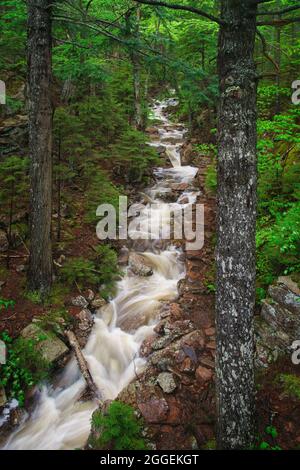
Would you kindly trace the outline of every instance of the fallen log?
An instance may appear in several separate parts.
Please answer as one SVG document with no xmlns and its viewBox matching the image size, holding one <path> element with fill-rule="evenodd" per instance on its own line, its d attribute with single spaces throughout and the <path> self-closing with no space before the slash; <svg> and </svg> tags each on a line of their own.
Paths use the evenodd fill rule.
<svg viewBox="0 0 300 470">
<path fill-rule="evenodd" d="M 95 397 L 100 403 L 101 401 L 100 393 L 95 383 L 89 370 L 87 362 L 83 354 L 78 341 L 75 334 L 71 330 L 67 330 L 65 333 L 68 339 L 69 343 L 73 350 L 80 370 L 86 382 L 88 390 L 94 399 Z"/>
</svg>

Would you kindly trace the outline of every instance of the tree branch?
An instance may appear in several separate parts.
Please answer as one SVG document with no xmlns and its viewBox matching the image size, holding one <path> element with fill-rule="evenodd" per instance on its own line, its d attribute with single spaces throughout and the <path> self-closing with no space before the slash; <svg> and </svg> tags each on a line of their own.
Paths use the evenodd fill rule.
<svg viewBox="0 0 300 470">
<path fill-rule="evenodd" d="M 152 6 L 160 6 L 165 7 L 171 9 L 185 11 L 197 14 L 198 15 L 208 19 L 217 23 L 220 25 L 225 25 L 226 23 L 222 20 L 206 12 L 195 7 L 177 4 L 168 3 L 163 1 L 157 0 L 134 0 L 135 2 L 144 4 Z"/>
<path fill-rule="evenodd" d="M 279 66 L 274 60 L 268 53 L 267 47 L 267 43 L 265 38 L 262 33 L 258 30 L 256 30 L 256 32 L 262 43 L 263 49 L 263 55 L 273 64 L 279 74 L 280 71 Z"/>
<path fill-rule="evenodd" d="M 296 17 L 294 18 L 284 18 L 286 19 L 281 18 L 273 20 L 269 20 L 258 22 L 257 21 L 257 26 L 275 26 L 279 27 L 280 26 L 284 26 L 288 25 L 292 23 L 300 22 L 300 17 Z"/>
<path fill-rule="evenodd" d="M 257 15 L 262 16 L 262 15 L 269 16 L 273 15 L 280 16 L 281 16 L 289 12 L 294 11 L 300 9 L 300 4 L 299 4 L 285 8 L 281 10 L 268 12 L 258 12 Z"/>
</svg>

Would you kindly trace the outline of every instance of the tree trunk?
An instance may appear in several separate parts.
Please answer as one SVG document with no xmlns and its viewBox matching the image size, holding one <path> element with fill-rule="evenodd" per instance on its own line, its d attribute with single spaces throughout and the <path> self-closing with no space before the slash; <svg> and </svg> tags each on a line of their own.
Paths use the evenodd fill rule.
<svg viewBox="0 0 300 470">
<path fill-rule="evenodd" d="M 275 60 L 278 66 L 278 69 L 276 73 L 276 82 L 277 90 L 276 101 L 275 114 L 279 114 L 281 110 L 280 90 L 279 90 L 281 82 L 281 70 L 280 72 L 281 66 L 281 27 L 277 26 L 275 30 L 276 40 L 276 49 Z M 277 0 L 276 5 L 278 10 L 282 9 L 281 8 L 281 0 Z M 278 18 L 280 21 L 280 16 Z"/>
<path fill-rule="evenodd" d="M 143 122 L 144 121 L 143 116 L 142 101 L 141 78 L 141 67 L 139 54 L 132 50 L 131 53 L 131 58 L 133 70 L 134 99 L 134 122 L 136 130 L 143 130 Z M 136 16 L 136 22 L 134 30 L 136 36 L 139 37 L 139 33 L 141 13 L 140 7 L 137 7 Z"/>
<path fill-rule="evenodd" d="M 29 149 L 31 160 L 31 202 L 30 221 L 31 245 L 28 278 L 28 282 L 30 290 L 38 290 L 43 294 L 48 292 L 51 286 L 52 278 L 51 224 L 52 206 L 52 120 L 53 112 L 51 100 L 51 0 L 28 0 L 28 61 L 29 113 Z"/>
<path fill-rule="evenodd" d="M 218 447 L 222 449 L 236 449 L 247 448 L 252 445 L 254 434 L 254 372 L 253 367 L 254 349 L 253 316 L 255 297 L 255 236 L 256 214 L 256 185 L 257 181 L 256 162 L 256 100 L 257 78 L 254 61 L 254 53 L 256 22 L 256 6 L 250 6 L 251 0 L 223 0 L 221 10 L 222 19 L 228 22 L 228 26 L 221 26 L 219 35 L 218 62 L 220 95 L 218 133 L 218 181 L 217 250 L 216 256 L 217 272 L 216 315 L 217 337 L 217 359 L 216 364 L 218 428 Z"/>
</svg>

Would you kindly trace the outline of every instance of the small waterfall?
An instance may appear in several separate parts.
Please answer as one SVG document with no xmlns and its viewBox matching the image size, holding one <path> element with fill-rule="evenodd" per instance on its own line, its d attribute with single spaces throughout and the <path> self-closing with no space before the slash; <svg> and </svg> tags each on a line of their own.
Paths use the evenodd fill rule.
<svg viewBox="0 0 300 470">
<path fill-rule="evenodd" d="M 97 312 L 94 326 L 87 344 L 83 351 L 94 380 L 104 399 L 114 399 L 145 365 L 145 360 L 139 357 L 139 350 L 144 339 L 152 333 L 162 302 L 175 300 L 177 296 L 177 283 L 185 274 L 180 250 L 170 245 L 162 252 L 155 247 L 155 242 L 151 241 L 146 251 L 142 255 L 153 270 L 153 275 L 145 278 L 134 275 L 128 271 L 118 285 L 117 295 L 108 306 L 104 307 Z M 72 358 L 62 372 L 54 385 L 43 386 L 34 409 L 21 426 L 13 433 L 5 444 L 4 449 L 28 450 L 33 449 L 75 449 L 83 446 L 89 436 L 91 415 L 98 405 L 92 401 L 83 402 L 79 400 L 85 388 L 85 383 L 81 375 L 75 359 Z M 154 104 L 153 111 L 155 118 L 160 120 L 161 124 L 157 126 L 160 138 L 151 145 L 164 145 L 173 168 L 159 168 L 154 172 L 158 182 L 146 191 L 150 202 L 154 200 L 157 219 L 164 219 L 166 204 L 158 197 L 164 193 L 172 191 L 172 185 L 176 183 L 191 183 L 197 172 L 196 168 L 188 166 L 181 166 L 180 157 L 180 147 L 184 138 L 184 129 L 182 125 L 177 126 L 171 123 L 164 113 L 164 107 L 177 104 L 174 98 Z M 175 204 L 179 205 L 183 197 L 188 198 L 188 205 L 196 201 L 197 193 L 186 189 Z"/>
</svg>

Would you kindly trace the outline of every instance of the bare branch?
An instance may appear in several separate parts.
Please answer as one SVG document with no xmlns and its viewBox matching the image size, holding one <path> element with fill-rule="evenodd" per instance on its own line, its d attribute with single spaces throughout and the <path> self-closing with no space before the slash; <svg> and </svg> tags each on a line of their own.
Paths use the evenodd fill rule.
<svg viewBox="0 0 300 470">
<path fill-rule="evenodd" d="M 265 15 L 266 16 L 281 16 L 292 11 L 294 11 L 300 9 L 300 4 L 299 4 L 285 8 L 281 10 L 274 11 L 268 12 L 258 12 L 257 15 L 261 16 Z"/>
<path fill-rule="evenodd" d="M 283 26 L 281 27 L 288 25 L 292 23 L 300 22 L 300 17 L 297 17 L 293 18 L 284 18 L 286 19 L 280 18 L 272 20 L 268 20 L 259 22 L 257 22 L 257 26 L 273 26 L 278 27 Z"/>
<path fill-rule="evenodd" d="M 265 38 L 262 33 L 258 30 L 256 30 L 256 32 L 262 43 L 263 49 L 263 55 L 273 64 L 279 74 L 280 71 L 279 66 L 269 54 L 267 48 L 267 43 Z"/>
<path fill-rule="evenodd" d="M 194 13 L 217 23 L 221 25 L 227 24 L 224 21 L 204 11 L 194 7 L 190 6 L 168 3 L 163 1 L 157 0 L 134 0 L 135 2 L 153 6 L 160 6 L 176 10 L 180 10 L 189 12 Z"/>
</svg>

